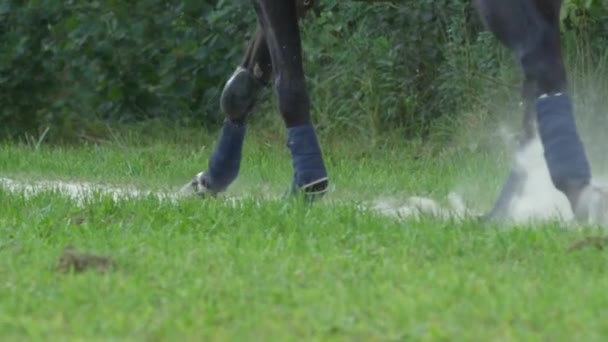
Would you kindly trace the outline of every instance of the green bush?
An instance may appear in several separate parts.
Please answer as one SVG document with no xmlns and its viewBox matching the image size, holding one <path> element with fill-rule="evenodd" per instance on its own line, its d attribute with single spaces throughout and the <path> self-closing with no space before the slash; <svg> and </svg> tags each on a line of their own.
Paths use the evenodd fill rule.
<svg viewBox="0 0 608 342">
<path fill-rule="evenodd" d="M 256 21 L 249 1 L 199 0 L 141 0 L 136 2 L 112 0 L 102 1 L 0 0 L 0 137 L 17 137 L 27 134 L 39 134 L 49 128 L 54 138 L 74 139 L 95 129 L 97 123 L 129 123 L 156 119 L 183 125 L 216 127 L 222 118 L 218 108 L 218 98 L 224 83 L 239 61 Z M 496 73 L 504 50 L 482 28 L 469 0 L 425 0 L 404 2 L 365 3 L 353 1 L 321 0 L 322 10 L 320 16 L 310 16 L 302 23 L 306 66 L 314 113 L 321 129 L 326 131 L 354 129 L 373 135 L 380 130 L 397 127 L 409 136 L 426 132 L 435 120 L 457 113 L 459 108 L 470 105 L 475 93 L 487 84 L 482 81 Z M 565 2 L 564 29 L 577 33 L 588 32 L 599 49 L 605 41 L 607 9 L 601 0 L 571 0 Z"/>
<path fill-rule="evenodd" d="M 217 98 L 226 77 L 240 57 L 250 25 L 253 21 L 248 2 L 181 1 L 144 0 L 135 2 L 123 1 L 4 1 L 0 2 L 0 104 L 2 108 L 0 119 L 3 134 L 16 135 L 50 126 L 67 135 L 80 134 L 75 130 L 87 128 L 87 124 L 96 120 L 108 120 L 118 122 L 131 122 L 155 117 L 187 124 L 194 122 L 201 124 L 217 122 Z"/>
<path fill-rule="evenodd" d="M 473 101 L 482 85 L 481 79 L 491 78 L 497 71 L 498 57 L 504 51 L 489 34 L 484 31 L 470 0 L 427 0 L 392 3 L 384 2 L 372 3 L 328 1 L 319 18 L 312 19 L 304 24 L 306 64 L 315 112 L 321 129 L 332 131 L 356 130 L 358 135 L 373 140 L 388 130 L 396 129 L 403 137 L 425 137 L 439 120 L 448 120 Z"/>
</svg>

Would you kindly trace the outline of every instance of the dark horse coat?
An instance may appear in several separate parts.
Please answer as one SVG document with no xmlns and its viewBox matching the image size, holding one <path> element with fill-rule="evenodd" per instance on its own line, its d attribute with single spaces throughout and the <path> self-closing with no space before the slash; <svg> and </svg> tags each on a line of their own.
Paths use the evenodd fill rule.
<svg viewBox="0 0 608 342">
<path fill-rule="evenodd" d="M 278 98 L 278 105 L 288 133 L 287 145 L 292 157 L 294 176 L 290 193 L 303 195 L 307 200 L 312 200 L 327 192 L 329 180 L 321 150 L 310 115 L 310 102 L 305 84 L 298 19 L 314 6 L 312 0 L 252 0 L 259 25 L 249 44 L 241 63 L 227 82 L 220 101 L 226 117 L 217 145 L 209 160 L 208 169 L 199 173 L 187 187 L 198 194 L 215 194 L 226 189 L 238 175 L 247 118 L 254 108 L 259 90 L 264 86 L 272 85 Z M 522 88 L 522 95 L 525 105 L 523 146 L 538 134 L 543 144 L 547 163 L 553 184 L 566 195 L 578 217 L 588 220 L 591 211 L 597 212 L 597 200 L 591 205 L 588 199 L 602 197 L 604 193 L 590 186 L 591 172 L 584 149 L 576 129 L 571 100 L 567 91 L 567 80 L 561 54 L 559 23 L 561 0 L 476 0 L 475 5 L 486 26 L 502 44 L 508 48 L 519 62 L 525 76 Z M 516 195 L 525 175 L 514 170 L 505 184 L 494 207 L 488 217 L 499 218 L 506 216 L 512 198 Z"/>
</svg>

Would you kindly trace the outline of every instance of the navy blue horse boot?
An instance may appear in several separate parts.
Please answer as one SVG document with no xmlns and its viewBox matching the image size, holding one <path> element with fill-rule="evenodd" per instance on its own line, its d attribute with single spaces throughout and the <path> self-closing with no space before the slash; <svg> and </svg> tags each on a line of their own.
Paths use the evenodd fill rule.
<svg viewBox="0 0 608 342">
<path fill-rule="evenodd" d="M 220 100 L 220 106 L 226 117 L 225 121 L 221 130 L 220 137 L 216 147 L 208 162 L 208 169 L 197 174 L 193 180 L 182 188 L 182 192 L 203 195 L 214 195 L 225 190 L 238 176 L 242 154 L 242 150 L 246 129 L 246 120 L 251 113 L 264 84 L 255 74 L 242 67 L 238 67 L 227 82 L 222 92 Z"/>
<path fill-rule="evenodd" d="M 305 200 L 310 203 L 324 195 L 328 190 L 328 178 L 321 151 L 314 128 L 311 124 L 307 124 L 288 128 L 288 137 L 287 146 L 291 153 L 294 172 L 294 179 L 290 190 L 287 195 L 294 196 L 303 195 Z"/>
<path fill-rule="evenodd" d="M 567 194 L 574 188 L 580 188 L 590 183 L 591 171 L 584 148 L 578 133 L 573 112 L 573 107 L 571 99 L 567 94 L 558 93 L 553 95 L 544 95 L 538 98 L 536 104 L 538 119 L 538 126 L 540 137 L 543 143 L 545 156 L 552 181 L 556 188 Z"/>
<path fill-rule="evenodd" d="M 544 147 L 547 164 L 553 184 L 568 197 L 576 219 L 585 223 L 608 224 L 608 195 L 607 191 L 591 184 L 591 169 L 583 145 L 577 131 L 571 98 L 566 94 L 558 93 L 553 95 L 544 95 L 538 98 L 536 105 L 537 109 L 539 133 Z"/>
<path fill-rule="evenodd" d="M 584 148 L 578 133 L 573 112 L 573 107 L 571 99 L 567 94 L 558 93 L 553 95 L 543 95 L 537 99 L 536 106 L 538 118 L 538 127 L 541 140 L 543 144 L 545 157 L 551 178 L 555 187 L 567 195 L 576 188 L 581 188 L 590 183 L 591 172 Z"/>
<path fill-rule="evenodd" d="M 240 169 L 240 164 L 242 157 L 242 149 L 246 131 L 246 126 L 243 124 L 238 124 L 225 120 L 221 132 L 219 140 L 208 162 L 208 169 L 197 174 L 192 181 L 183 188 L 181 192 L 190 193 L 194 193 L 200 195 L 214 195 L 225 190 L 237 177 Z"/>
</svg>

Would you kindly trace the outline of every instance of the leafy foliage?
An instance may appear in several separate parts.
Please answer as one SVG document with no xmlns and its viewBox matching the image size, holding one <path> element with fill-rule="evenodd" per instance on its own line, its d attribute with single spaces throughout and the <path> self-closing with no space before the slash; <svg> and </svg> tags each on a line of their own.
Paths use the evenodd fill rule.
<svg viewBox="0 0 608 342">
<path fill-rule="evenodd" d="M 177 1 L 149 0 L 135 2 L 113 1 L 58 1 L 42 0 L 24 1 L 0 1 L 0 75 L 2 112 L 0 121 L 3 133 L 16 134 L 43 126 L 54 125 L 66 130 L 66 134 L 76 134 L 69 126 L 79 122 L 83 128 L 87 120 L 108 119 L 124 122 L 153 118 L 160 118 L 187 123 L 195 120 L 203 123 L 214 118 L 218 94 L 226 75 L 239 57 L 252 17 L 242 14 L 249 10 L 246 2 Z"/>
<path fill-rule="evenodd" d="M 595 32 L 600 32 L 603 28 L 605 31 L 606 25 L 605 20 L 608 15 L 608 3 L 601 0 L 565 0 L 563 4 L 561 15 L 562 22 L 570 27 L 580 27 L 586 24 L 585 21 L 590 22 Z"/>
</svg>

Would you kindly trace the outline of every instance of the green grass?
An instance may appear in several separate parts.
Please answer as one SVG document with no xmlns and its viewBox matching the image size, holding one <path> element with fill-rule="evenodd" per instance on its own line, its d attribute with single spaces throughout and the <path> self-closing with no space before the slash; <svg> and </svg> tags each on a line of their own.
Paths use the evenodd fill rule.
<svg viewBox="0 0 608 342">
<path fill-rule="evenodd" d="M 79 206 L 75 200 L 49 191 L 30 197 L 0 190 L 0 340 L 268 340 L 279 341 L 302 340 L 475 340 L 599 340 L 608 334 L 607 254 L 592 248 L 567 254 L 567 244 L 594 231 L 569 231 L 556 222 L 510 230 L 469 220 L 462 222 L 429 218 L 398 220 L 358 209 L 358 202 L 385 196 L 426 195 L 440 200 L 453 188 L 461 189 L 476 209 L 488 209 L 508 168 L 508 157 L 489 148 L 472 152 L 459 148 L 428 151 L 426 146 L 409 143 L 370 147 L 364 143 L 325 141 L 324 147 L 334 188 L 327 200 L 310 208 L 291 202 L 259 199 L 263 196 L 279 197 L 289 184 L 291 172 L 289 157 L 280 138 L 253 132 L 248 139 L 241 176 L 227 196 L 253 194 L 234 205 L 222 198 L 207 200 L 192 198 L 174 203 L 151 198 L 115 201 L 101 195 Z M 63 147 L 0 145 L 0 176 L 26 180 L 46 179 L 81 180 L 164 190 L 176 189 L 204 167 L 212 138 L 188 134 L 188 138 L 141 143 L 131 139 L 95 146 Z M 110 273 L 61 274 L 54 267 L 65 245 L 70 244 L 87 252 L 113 256 L 119 267 Z"/>
</svg>

